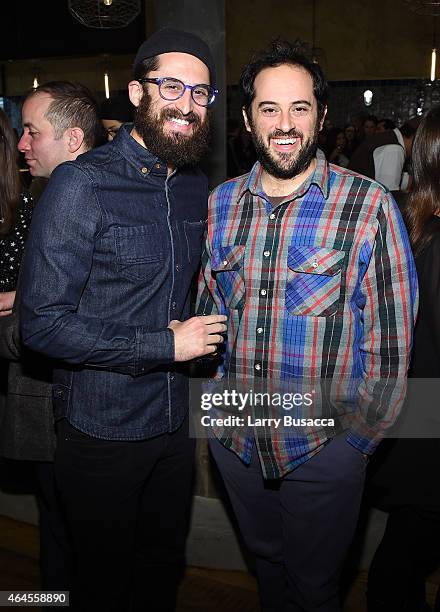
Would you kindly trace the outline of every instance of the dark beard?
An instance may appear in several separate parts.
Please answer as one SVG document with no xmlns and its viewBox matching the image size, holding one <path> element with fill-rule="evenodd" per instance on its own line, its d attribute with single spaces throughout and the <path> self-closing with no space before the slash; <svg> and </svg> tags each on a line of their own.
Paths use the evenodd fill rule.
<svg viewBox="0 0 440 612">
<path fill-rule="evenodd" d="M 288 162 L 291 158 L 290 153 L 280 153 L 279 160 L 273 157 L 269 148 L 263 141 L 263 139 L 252 130 L 251 133 L 258 160 L 268 174 L 279 179 L 291 179 L 306 171 L 315 157 L 318 144 L 319 125 L 317 121 L 313 135 L 306 141 L 302 141 L 302 145 L 297 157 L 291 160 L 288 165 L 282 165 L 280 161 Z M 270 138 L 295 137 L 302 138 L 302 134 L 294 129 L 292 129 L 287 133 L 277 130 L 270 135 Z M 250 122 L 251 129 L 254 125 Z"/>
<path fill-rule="evenodd" d="M 134 121 L 134 127 L 143 140 L 146 147 L 150 152 L 173 168 L 179 168 L 187 166 L 195 166 L 209 149 L 210 141 L 210 132 L 209 110 L 203 123 L 198 115 L 192 111 L 185 116 L 177 108 L 163 108 L 158 117 L 154 116 L 151 111 L 151 97 L 145 92 L 136 111 Z M 193 124 L 193 132 L 191 136 L 186 136 L 180 133 L 176 133 L 168 135 L 164 133 L 163 128 L 165 121 L 172 118 L 185 119 Z"/>
</svg>

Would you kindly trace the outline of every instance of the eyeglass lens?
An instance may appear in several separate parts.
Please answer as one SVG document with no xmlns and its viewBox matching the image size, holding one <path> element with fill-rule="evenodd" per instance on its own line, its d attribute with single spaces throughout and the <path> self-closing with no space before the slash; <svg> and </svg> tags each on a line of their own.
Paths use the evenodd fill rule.
<svg viewBox="0 0 440 612">
<path fill-rule="evenodd" d="M 164 79 L 159 87 L 160 95 L 167 100 L 176 100 L 184 94 L 185 84 L 179 80 L 175 79 Z M 198 85 L 191 88 L 191 95 L 194 101 L 204 107 L 210 103 L 212 96 L 212 92 L 210 86 Z"/>
</svg>

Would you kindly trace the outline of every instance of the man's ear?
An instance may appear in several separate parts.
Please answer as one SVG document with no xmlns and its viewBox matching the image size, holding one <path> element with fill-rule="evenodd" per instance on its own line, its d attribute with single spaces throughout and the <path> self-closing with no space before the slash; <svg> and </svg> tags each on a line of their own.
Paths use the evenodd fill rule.
<svg viewBox="0 0 440 612">
<path fill-rule="evenodd" d="M 84 140 L 84 133 L 82 129 L 78 127 L 68 128 L 67 139 L 67 144 L 69 152 L 74 154 L 80 149 L 83 144 Z"/>
<path fill-rule="evenodd" d="M 250 123 L 248 118 L 247 113 L 244 107 L 242 107 L 242 113 L 246 129 L 248 132 L 252 132 L 251 131 Z"/>
<path fill-rule="evenodd" d="M 128 92 L 131 103 L 137 108 L 139 105 L 143 95 L 143 88 L 139 81 L 133 80 L 128 83 Z"/>
<path fill-rule="evenodd" d="M 322 118 L 321 118 L 319 127 L 319 131 L 321 131 L 323 127 L 325 119 L 327 112 L 327 105 L 324 109 Z"/>
</svg>

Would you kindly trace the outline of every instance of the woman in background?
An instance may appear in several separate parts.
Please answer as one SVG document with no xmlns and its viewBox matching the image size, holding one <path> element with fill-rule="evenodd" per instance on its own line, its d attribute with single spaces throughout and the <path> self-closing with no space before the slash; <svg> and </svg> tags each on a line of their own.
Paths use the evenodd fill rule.
<svg viewBox="0 0 440 612">
<path fill-rule="evenodd" d="M 333 128 L 328 137 L 327 143 L 328 159 L 329 162 L 345 168 L 348 167 L 349 159 L 346 150 L 347 143 L 344 130 L 337 128 Z"/>
<path fill-rule="evenodd" d="M 436 432 L 433 428 L 432 438 L 399 439 L 385 442 L 390 448 L 371 480 L 379 493 L 377 506 L 389 513 L 386 529 L 369 569 L 367 598 L 369 612 L 420 612 L 430 610 L 425 598 L 425 582 L 427 575 L 440 563 L 440 455 L 439 424 Z M 422 121 L 415 136 L 412 153 L 414 176 L 414 187 L 408 198 L 405 214 L 419 279 L 419 312 L 414 335 L 414 345 L 409 374 L 411 378 L 440 378 L 440 105 L 429 111 Z M 438 407 L 439 397 L 432 397 L 432 405 L 419 407 L 429 409 L 432 414 Z M 407 410 L 417 409 L 416 401 L 407 404 Z M 435 610 L 440 610 L 438 593 Z"/>
<path fill-rule="evenodd" d="M 21 182 L 18 161 L 17 139 L 15 133 L 5 112 L 0 108 L 0 316 L 10 314 L 14 300 L 19 270 L 32 215 L 33 202 L 29 193 L 25 191 Z"/>
<path fill-rule="evenodd" d="M 344 133 L 346 140 L 345 153 L 348 157 L 350 159 L 353 153 L 359 145 L 360 141 L 356 128 L 353 124 L 347 124 L 344 129 Z"/>
</svg>

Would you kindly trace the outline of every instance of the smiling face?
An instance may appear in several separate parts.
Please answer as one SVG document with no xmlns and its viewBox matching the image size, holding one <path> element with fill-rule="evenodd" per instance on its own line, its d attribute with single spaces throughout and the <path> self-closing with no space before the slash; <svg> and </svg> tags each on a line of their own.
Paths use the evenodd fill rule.
<svg viewBox="0 0 440 612">
<path fill-rule="evenodd" d="M 318 121 L 317 103 L 313 90 L 313 81 L 309 73 L 301 67 L 288 64 L 263 69 L 257 76 L 254 83 L 255 96 L 251 106 L 250 117 L 244 112 L 244 117 L 247 129 L 251 132 L 259 161 L 268 174 L 280 179 L 291 179 L 302 174 L 308 170 L 316 153 L 318 134 L 325 116 Z"/>
<path fill-rule="evenodd" d="M 143 86 L 137 81 L 132 81 L 129 85 L 130 99 L 137 108 L 134 124 L 135 129 L 133 136 L 146 146 L 149 151 L 173 167 L 196 164 L 207 148 L 209 140 L 209 121 L 207 108 L 197 105 L 192 98 L 190 90 L 186 89 L 182 97 L 172 101 L 166 100 L 160 96 L 158 84 L 148 83 Z M 159 69 L 148 73 L 148 78 L 158 78 L 171 77 L 179 80 L 188 85 L 203 84 L 210 84 L 208 67 L 200 60 L 191 54 L 173 52 L 159 55 Z"/>
<path fill-rule="evenodd" d="M 35 177 L 49 177 L 56 166 L 67 159 L 69 154 L 67 134 L 63 134 L 60 138 L 56 138 L 54 128 L 45 115 L 53 99 L 49 94 L 43 92 L 34 94 L 24 102 L 22 109 L 22 122 L 24 131 L 18 143 L 18 150 L 23 153 L 31 175 Z"/>
</svg>

